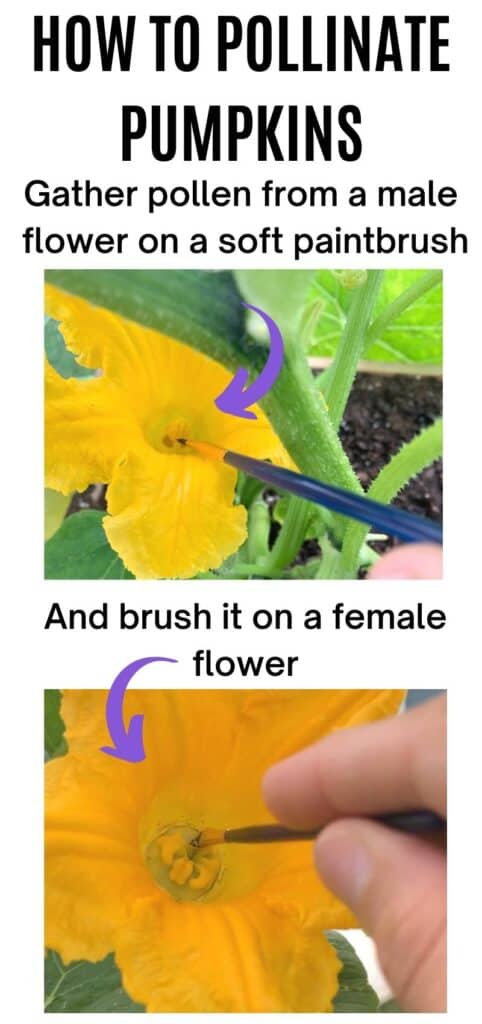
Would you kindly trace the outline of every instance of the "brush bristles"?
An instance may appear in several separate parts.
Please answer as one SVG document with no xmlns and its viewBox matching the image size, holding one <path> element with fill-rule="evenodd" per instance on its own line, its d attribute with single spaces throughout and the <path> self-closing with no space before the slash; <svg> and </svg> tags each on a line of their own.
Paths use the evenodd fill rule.
<svg viewBox="0 0 482 1024">
<path fill-rule="evenodd" d="M 208 828 L 199 833 L 199 835 L 195 841 L 195 845 L 198 847 L 203 847 L 220 844 L 224 842 L 225 834 L 224 830 Z"/>
</svg>

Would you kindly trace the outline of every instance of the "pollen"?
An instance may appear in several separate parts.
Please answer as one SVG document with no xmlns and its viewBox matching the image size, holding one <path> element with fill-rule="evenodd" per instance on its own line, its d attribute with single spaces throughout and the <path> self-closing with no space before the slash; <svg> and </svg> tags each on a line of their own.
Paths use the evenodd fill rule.
<svg viewBox="0 0 482 1024">
<path fill-rule="evenodd" d="M 189 450 L 185 442 L 188 437 L 192 436 L 193 426 L 184 416 L 176 415 L 171 412 L 169 416 L 165 414 L 158 419 L 148 421 L 143 428 L 146 439 L 150 445 L 162 454 L 177 455 L 190 455 Z"/>
</svg>

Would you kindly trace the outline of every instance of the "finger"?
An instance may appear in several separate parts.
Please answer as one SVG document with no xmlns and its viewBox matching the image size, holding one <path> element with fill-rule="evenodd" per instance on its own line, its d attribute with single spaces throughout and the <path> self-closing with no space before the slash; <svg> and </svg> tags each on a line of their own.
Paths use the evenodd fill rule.
<svg viewBox="0 0 482 1024">
<path fill-rule="evenodd" d="M 283 822 L 294 827 L 315 827 L 341 816 L 354 815 L 373 815 L 390 811 L 425 808 L 444 814 L 446 807 L 446 707 L 445 696 L 427 701 L 423 706 L 394 718 L 364 726 L 339 731 L 274 766 L 266 774 L 263 781 L 264 798 L 272 813 Z"/>
<path fill-rule="evenodd" d="M 368 579 L 438 579 L 443 577 L 443 563 L 442 548 L 437 545 L 410 544 L 393 549 L 381 557 L 368 574 Z"/>
<path fill-rule="evenodd" d="M 357 819 L 340 821 L 328 826 L 318 839 L 315 846 L 315 863 L 324 882 L 355 914 L 363 927 L 375 941 L 381 966 L 403 1008 L 410 1011 L 443 1012 L 446 1007 L 446 864 L 443 852 L 420 839 L 398 834 L 380 825 Z"/>
</svg>

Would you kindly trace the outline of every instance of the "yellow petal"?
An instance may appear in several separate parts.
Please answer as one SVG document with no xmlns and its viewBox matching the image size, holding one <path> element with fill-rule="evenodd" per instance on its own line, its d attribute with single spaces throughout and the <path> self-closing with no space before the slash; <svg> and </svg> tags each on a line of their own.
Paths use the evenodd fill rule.
<svg viewBox="0 0 482 1024">
<path fill-rule="evenodd" d="M 133 999 L 145 1004 L 148 1012 L 323 1012 L 331 1009 L 338 985 L 339 960 L 319 929 L 298 927 L 289 918 L 269 910 L 259 901 L 254 899 L 236 903 L 212 906 L 180 904 L 166 910 L 156 901 L 145 900 L 136 904 L 128 929 L 119 934 L 116 946 L 116 959 L 121 969 L 125 988 Z"/>
<path fill-rule="evenodd" d="M 60 330 L 67 346 L 85 366 L 102 370 L 104 376 L 124 392 L 126 404 L 141 425 L 147 440 L 158 450 L 168 423 L 183 420 L 192 439 L 233 447 L 248 454 L 285 463 L 287 456 L 263 413 L 257 406 L 252 407 L 258 420 L 244 421 L 219 411 L 214 401 L 229 383 L 233 375 L 221 365 L 198 351 L 157 331 L 150 329 L 50 285 L 46 285 L 46 312 L 60 323 Z"/>
<path fill-rule="evenodd" d="M 59 952 L 65 962 L 77 959 L 98 960 L 113 950 L 116 932 L 126 924 L 134 899 L 152 894 L 152 881 L 143 864 L 137 839 L 137 815 L 132 815 L 132 806 L 115 791 L 115 780 L 90 770 L 89 766 L 69 755 L 46 764 L 45 873 L 46 944 Z"/>
<path fill-rule="evenodd" d="M 269 766 L 337 730 L 384 718 L 397 712 L 405 696 L 405 690 L 313 690 L 254 690 L 245 692 L 245 699 L 239 715 L 239 726 L 236 748 L 231 759 L 230 768 L 233 772 L 241 771 L 241 764 L 248 750 L 252 774 L 260 778 Z M 235 753 L 240 761 L 235 761 Z"/>
<path fill-rule="evenodd" d="M 229 422 L 223 423 L 223 427 L 218 444 L 233 451 L 265 460 L 269 460 L 278 465 L 296 469 L 295 465 L 277 437 L 263 413 L 258 407 L 254 405 L 253 410 L 257 415 L 257 421 L 239 421 L 232 417 L 225 417 Z"/>
<path fill-rule="evenodd" d="M 215 690 L 138 689 L 148 672 L 151 681 L 178 681 L 179 666 L 160 662 L 139 671 L 125 695 L 123 706 L 124 722 L 128 723 L 134 715 L 144 715 L 143 731 L 146 759 L 134 769 L 130 765 L 102 753 L 99 748 L 111 742 L 106 724 L 107 690 L 64 690 L 62 694 L 61 714 L 65 724 L 68 749 L 85 767 L 86 772 L 110 774 L 113 798 L 118 791 L 130 795 L 143 806 L 141 795 L 147 790 L 163 790 L 168 800 L 175 781 L 192 811 L 192 798 L 206 802 L 206 794 L 222 784 L 221 765 L 227 764 L 235 745 L 239 722 L 239 713 L 244 697 L 243 691 Z"/>
<path fill-rule="evenodd" d="M 136 422 L 130 415 L 117 388 L 104 378 L 86 379 L 63 379 L 47 362 L 46 366 L 45 423 L 46 485 L 65 494 L 75 490 L 83 490 L 93 482 L 108 482 L 120 452 L 128 445 L 132 447 L 142 441 L 142 435 Z"/>
<path fill-rule="evenodd" d="M 185 578 L 218 566 L 241 545 L 246 535 L 246 512 L 242 506 L 233 506 L 235 474 L 229 467 L 190 455 L 160 455 L 146 447 L 142 452 L 130 452 L 121 459 L 116 467 L 108 493 L 108 515 L 103 521 L 106 534 L 113 549 L 118 552 L 127 568 L 138 578 L 174 577 Z"/>
<path fill-rule="evenodd" d="M 288 917 L 300 927 L 315 927 L 322 930 L 360 927 L 353 913 L 323 885 L 315 869 L 313 859 L 313 842 L 307 841 L 281 844 L 274 851 L 269 869 L 265 871 L 260 881 L 257 893 L 260 899 L 274 912 Z"/>
<path fill-rule="evenodd" d="M 152 1011 L 317 1012 L 330 1009 L 337 986 L 338 960 L 322 936 L 322 929 L 353 926 L 354 918 L 319 882 L 311 862 L 311 843 L 255 847 L 228 845 L 213 850 L 213 861 L 222 868 L 213 890 L 203 884 L 199 902 L 179 902 L 156 884 L 142 852 L 167 826 L 226 827 L 268 820 L 260 795 L 261 774 L 266 765 L 337 728 L 372 720 L 394 712 L 402 696 L 401 691 L 161 691 L 132 689 L 125 694 L 124 719 L 143 712 L 146 761 L 133 766 L 101 753 L 99 747 L 109 741 L 105 723 L 105 691 L 66 691 L 61 702 L 70 754 L 47 764 L 46 813 L 46 940 L 66 961 L 82 958 L 96 960 L 114 949 L 128 993 Z M 201 856 L 195 875 L 205 866 Z M 173 667 L 159 665 L 160 673 Z"/>
<path fill-rule="evenodd" d="M 233 506 L 236 473 L 227 466 L 212 464 L 200 456 L 176 449 L 177 437 L 210 442 L 288 465 L 288 457 L 260 409 L 256 420 L 243 422 L 218 410 L 215 401 L 233 376 L 217 363 L 184 344 L 49 285 L 46 289 L 46 309 L 58 322 L 67 346 L 85 365 L 102 370 L 100 379 L 65 380 L 47 367 L 46 434 L 47 483 L 62 492 L 84 488 L 92 482 L 112 482 L 108 497 L 109 516 L 104 522 L 106 534 L 128 569 L 140 578 L 187 577 L 216 568 L 244 542 L 246 510 Z"/>
</svg>

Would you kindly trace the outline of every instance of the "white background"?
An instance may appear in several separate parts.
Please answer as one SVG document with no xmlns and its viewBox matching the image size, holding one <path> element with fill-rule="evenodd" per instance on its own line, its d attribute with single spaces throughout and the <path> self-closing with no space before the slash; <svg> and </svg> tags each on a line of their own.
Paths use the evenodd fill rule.
<svg viewBox="0 0 482 1024">
<path fill-rule="evenodd" d="M 480 16 L 474 3 L 362 4 L 360 13 L 450 13 L 450 74 L 258 74 L 246 71 L 240 54 L 230 75 L 215 75 L 214 26 L 217 13 L 240 13 L 235 4 L 195 5 L 202 31 L 202 61 L 197 73 L 154 73 L 152 31 L 145 27 L 149 13 L 160 13 L 158 4 L 95 3 L 84 0 L 82 14 L 137 13 L 134 69 L 130 72 L 33 74 L 32 65 L 32 13 L 79 14 L 78 5 L 66 0 L 58 8 L 22 3 L 10 18 L 9 33 L 5 32 L 2 103 L 3 297 L 2 412 L 3 488 L 2 572 L 5 601 L 6 651 L 3 677 L 2 818 L 3 933 L 8 937 L 3 1003 L 8 1019 L 40 1020 L 42 920 L 42 690 L 50 685 L 108 687 L 117 671 L 129 661 L 152 653 L 181 659 L 175 678 L 154 666 L 144 671 L 142 686 L 195 685 L 189 658 L 198 647 L 212 647 L 216 653 L 294 653 L 302 658 L 294 685 L 449 687 L 451 715 L 451 857 L 450 1012 L 459 1018 L 470 1011 L 479 958 L 475 926 L 480 863 L 470 831 L 480 718 L 478 659 L 480 550 L 478 513 L 479 485 L 480 326 L 479 113 Z M 311 266 L 442 266 L 445 272 L 445 578 L 444 582 L 340 583 L 298 583 L 82 582 L 42 581 L 42 285 L 45 266 L 228 266 L 218 255 L 165 261 L 141 256 L 48 259 L 23 255 L 21 234 L 28 223 L 39 223 L 47 230 L 179 231 L 255 230 L 276 220 L 286 229 L 330 231 L 339 222 L 347 228 L 383 221 L 389 230 L 447 230 L 452 223 L 469 235 L 470 255 L 453 259 L 402 257 L 313 259 Z M 248 155 L 239 166 L 156 164 L 146 142 L 130 165 L 120 163 L 121 104 L 208 103 L 358 104 L 362 111 L 363 157 L 356 163 L 255 165 Z M 213 184 L 256 184 L 271 176 L 280 183 L 364 185 L 373 190 L 378 183 L 423 184 L 428 180 L 456 187 L 460 198 L 456 208 L 382 214 L 376 210 L 277 211 L 165 210 L 157 217 L 113 210 L 29 210 L 23 200 L 24 183 L 35 176 L 57 185 L 88 177 L 98 184 L 186 183 L 205 176 Z M 44 633 L 43 622 L 52 601 L 79 608 L 124 600 L 138 607 L 190 606 L 194 600 L 212 608 L 235 598 L 247 608 L 277 606 L 330 608 L 338 599 L 353 607 L 412 606 L 418 601 L 447 610 L 449 625 L 445 632 L 398 633 L 309 633 L 265 634 L 246 629 L 243 634 L 127 633 Z M 298 15 L 317 13 L 319 4 L 279 4 L 264 0 L 263 14 L 290 13 L 295 40 Z M 289 256 L 261 260 L 257 255 L 236 260 L 237 265 L 291 266 Z M 248 0 L 242 7 L 243 19 L 260 10 Z M 172 4 L 172 14 L 194 13 L 182 4 Z M 335 4 L 323 13 L 344 12 Z"/>
</svg>

